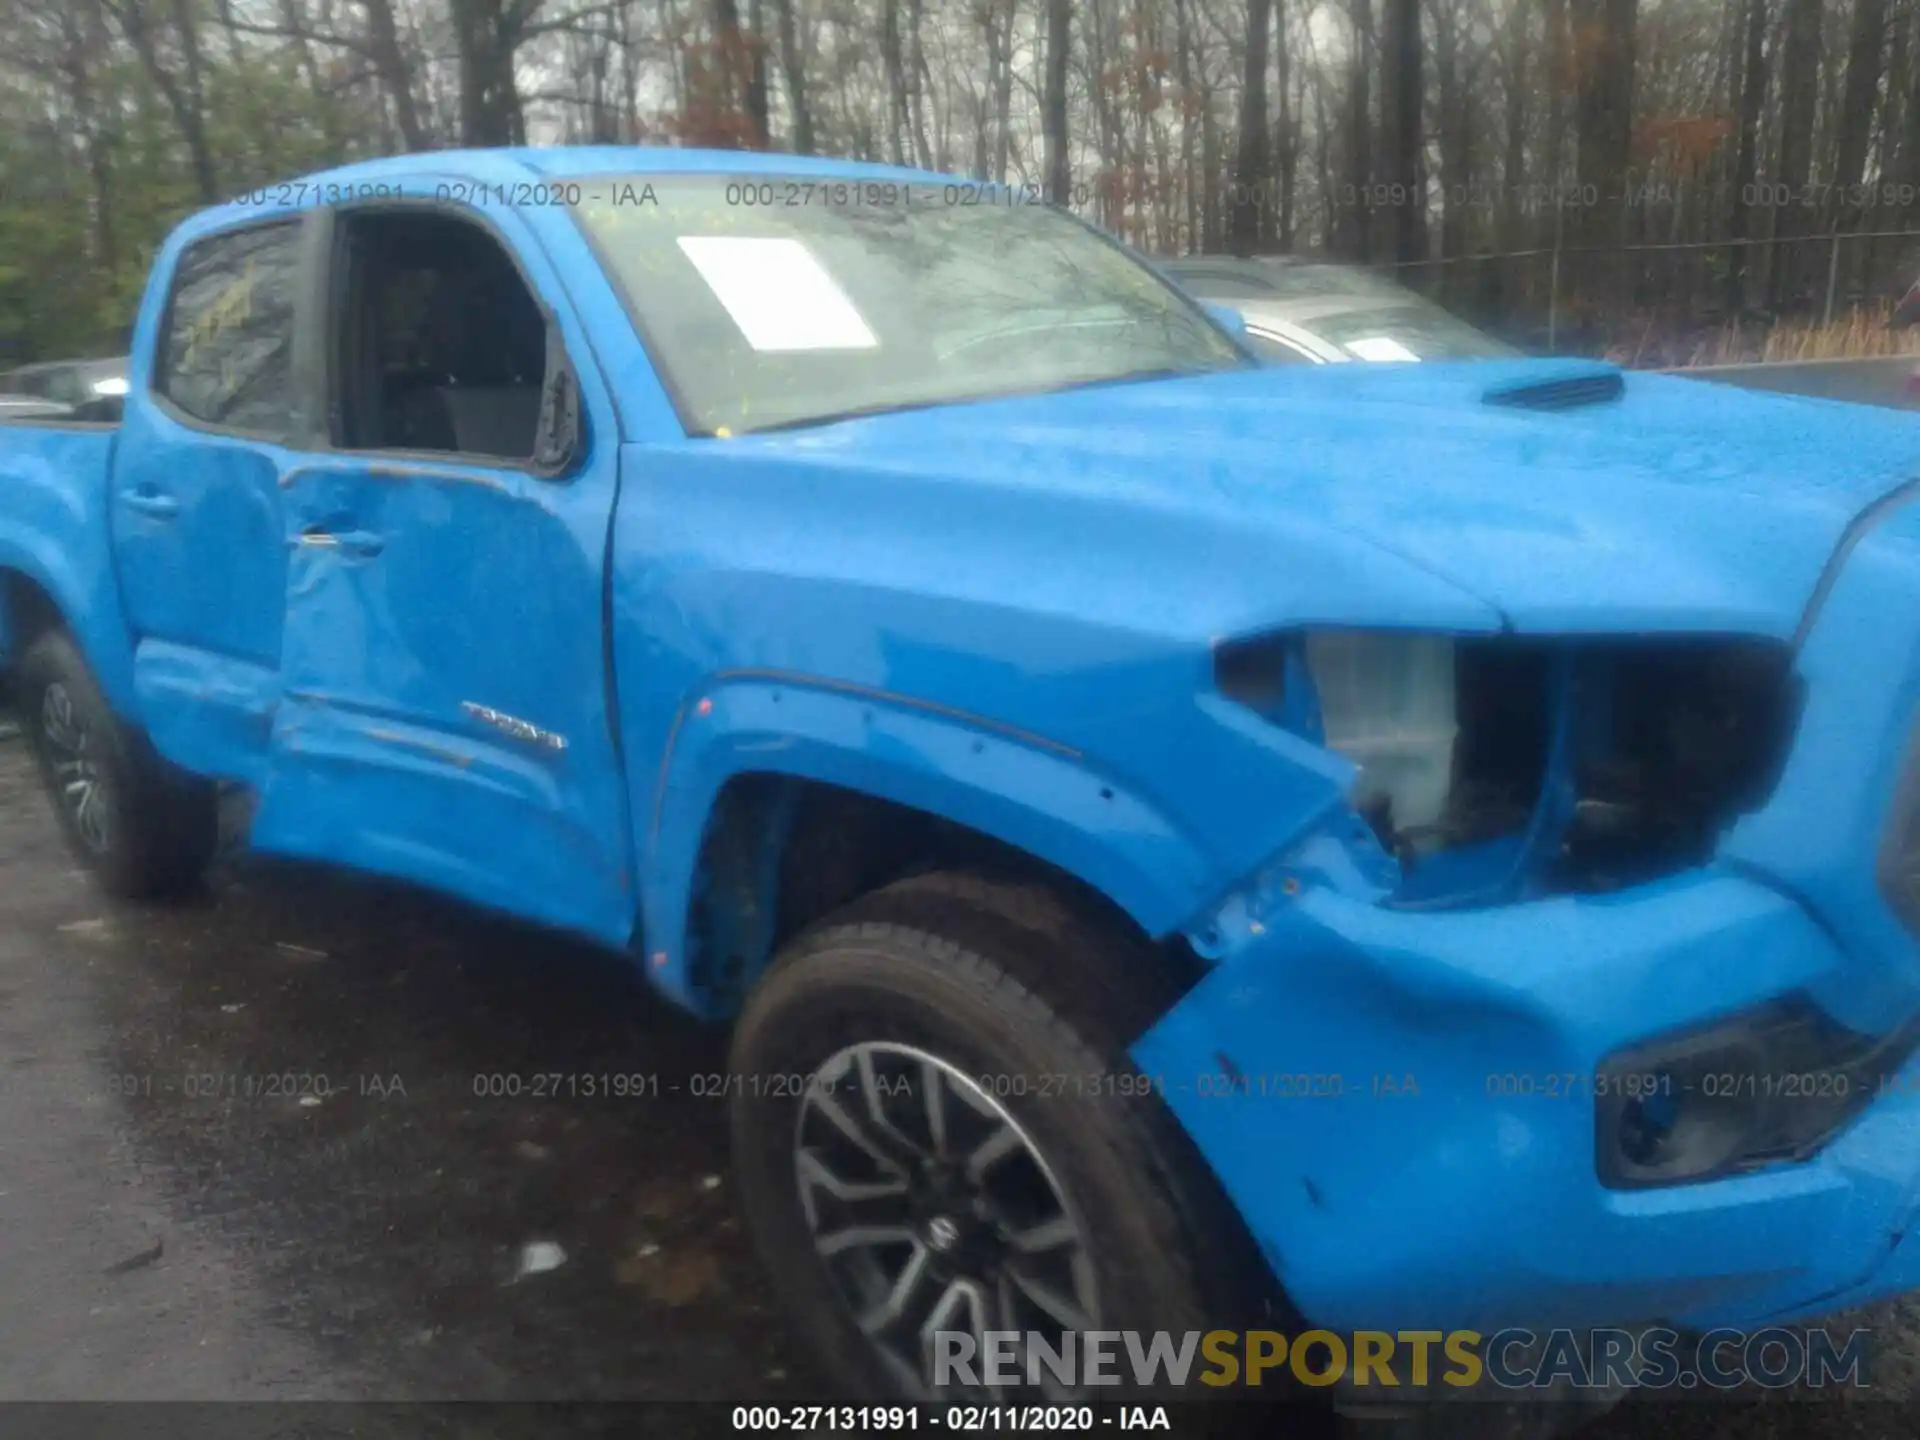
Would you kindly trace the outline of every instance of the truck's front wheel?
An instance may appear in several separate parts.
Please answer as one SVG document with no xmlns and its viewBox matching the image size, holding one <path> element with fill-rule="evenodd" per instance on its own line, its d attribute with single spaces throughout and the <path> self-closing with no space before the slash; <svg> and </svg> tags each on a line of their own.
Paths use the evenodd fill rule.
<svg viewBox="0 0 1920 1440">
<path fill-rule="evenodd" d="M 152 898 L 180 892 L 197 882 L 213 852 L 219 831 L 213 786 L 170 765 L 155 752 L 144 734 L 124 723 L 110 708 L 72 638 L 58 630 L 45 633 L 22 655 L 15 686 L 17 708 L 69 847 L 92 869 L 109 892 L 128 898 Z"/>
<path fill-rule="evenodd" d="M 1067 1335 L 1100 1329 L 1185 1332 L 1245 1323 L 1256 1300 L 1243 1232 L 1147 1078 L 1128 1063 L 1125 1046 L 1167 1001 L 1151 948 L 1078 923 L 1046 890 L 936 874 L 888 887 L 798 939 L 751 996 L 734 1038 L 732 1132 L 745 1216 L 780 1292 L 840 1384 L 859 1397 L 930 1398 L 973 1392 L 988 1384 L 986 1332 L 1016 1332 L 1014 1368 L 1027 1371 L 1026 1335 L 1058 1354 Z M 1009 1393 L 1062 1400 L 1079 1387 L 1048 1384 Z"/>
</svg>

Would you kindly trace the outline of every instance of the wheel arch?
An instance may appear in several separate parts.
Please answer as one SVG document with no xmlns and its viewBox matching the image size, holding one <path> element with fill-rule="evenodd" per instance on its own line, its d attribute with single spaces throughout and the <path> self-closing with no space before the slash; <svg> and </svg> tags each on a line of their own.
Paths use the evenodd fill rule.
<svg viewBox="0 0 1920 1440">
<path fill-rule="evenodd" d="M 639 853 L 648 858 L 640 939 L 649 976 L 676 1001 L 702 1014 L 726 1019 L 784 939 L 854 898 L 922 869 L 969 869 L 1028 878 L 1092 909 L 1147 943 L 1185 949 L 1176 932 L 1218 886 L 1215 863 L 1146 798 L 1069 750 L 968 717 L 871 694 L 839 694 L 800 684 L 757 681 L 719 686 L 684 709 L 663 760 L 651 806 L 637 807 L 643 828 Z"/>
<path fill-rule="evenodd" d="M 50 589 L 35 575 L 22 568 L 0 562 L 0 674 L 5 674 L 18 664 L 20 658 L 41 635 L 66 623 L 62 607 Z"/>
<path fill-rule="evenodd" d="M 90 580 L 46 546 L 38 546 L 0 529 L 0 676 L 13 669 L 29 645 L 49 629 L 65 628 L 95 675 L 108 702 L 123 718 L 136 716 L 130 644 L 126 643 L 116 585 L 110 569 Z"/>
</svg>

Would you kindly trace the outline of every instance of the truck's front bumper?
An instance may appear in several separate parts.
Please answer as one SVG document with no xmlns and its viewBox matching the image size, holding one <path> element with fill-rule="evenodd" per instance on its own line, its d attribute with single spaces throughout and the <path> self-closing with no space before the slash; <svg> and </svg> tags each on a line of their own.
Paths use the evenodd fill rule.
<svg viewBox="0 0 1920 1440">
<path fill-rule="evenodd" d="M 1215 1169 L 1295 1305 L 1312 1322 L 1333 1328 L 1434 1329 L 1667 1322 L 1740 1325 L 1812 1315 L 1920 1285 L 1920 1236 L 1905 1238 L 1920 1198 L 1920 1062 L 1908 1061 L 1849 1125 L 1811 1158 L 1699 1183 L 1630 1190 L 1606 1188 L 1597 1176 L 1594 1073 L 1608 1054 L 1662 1033 L 1690 1030 L 1793 994 L 1833 995 L 1851 970 L 1832 932 L 1785 892 L 1731 869 L 1688 876 L 1611 898 L 1553 899 L 1493 911 L 1411 914 L 1309 890 L 1240 937 L 1210 975 L 1138 1042 L 1133 1052 Z"/>
</svg>

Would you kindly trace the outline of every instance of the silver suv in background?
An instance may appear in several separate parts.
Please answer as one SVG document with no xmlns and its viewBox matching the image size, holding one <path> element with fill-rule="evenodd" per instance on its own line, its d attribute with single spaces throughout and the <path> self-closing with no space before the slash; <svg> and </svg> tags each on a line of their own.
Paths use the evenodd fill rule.
<svg viewBox="0 0 1920 1440">
<path fill-rule="evenodd" d="M 1232 307 L 1245 318 L 1247 345 L 1269 361 L 1322 364 L 1358 361 L 1417 361 L 1513 357 L 1522 353 L 1470 325 L 1412 291 L 1358 266 L 1282 256 L 1253 258 L 1195 256 L 1158 261 L 1161 271 L 1199 300 Z"/>
<path fill-rule="evenodd" d="M 0 406 L 9 418 L 31 418 L 26 407 L 31 403 L 60 408 L 54 412 L 78 419 L 116 420 L 127 390 L 127 356 L 45 362 L 0 372 Z"/>
</svg>

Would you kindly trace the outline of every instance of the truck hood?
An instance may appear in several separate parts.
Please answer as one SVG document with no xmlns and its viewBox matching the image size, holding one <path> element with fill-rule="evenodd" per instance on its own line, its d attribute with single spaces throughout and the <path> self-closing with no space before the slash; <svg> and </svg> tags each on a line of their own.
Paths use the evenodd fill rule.
<svg viewBox="0 0 1920 1440">
<path fill-rule="evenodd" d="M 1521 361 L 1285 367 L 1102 385 L 1038 395 L 885 414 L 745 438 L 741 443 L 840 465 L 1078 496 L 1152 512 L 1195 511 L 1232 526 L 1256 528 L 1278 514 L 1359 539 L 1495 608 L 1511 628 L 1540 632 L 1687 630 L 1792 635 L 1852 519 L 1920 474 L 1920 416 L 1568 361 Z"/>
</svg>

